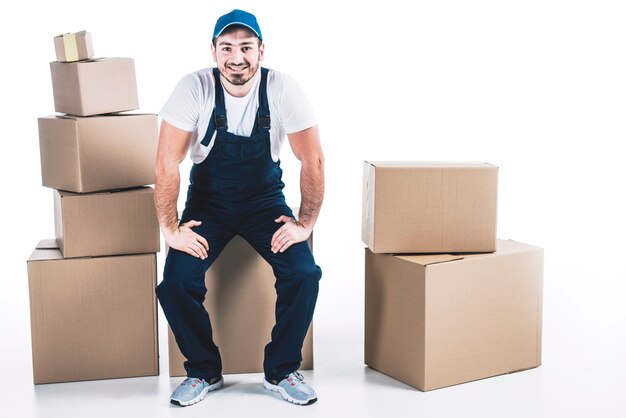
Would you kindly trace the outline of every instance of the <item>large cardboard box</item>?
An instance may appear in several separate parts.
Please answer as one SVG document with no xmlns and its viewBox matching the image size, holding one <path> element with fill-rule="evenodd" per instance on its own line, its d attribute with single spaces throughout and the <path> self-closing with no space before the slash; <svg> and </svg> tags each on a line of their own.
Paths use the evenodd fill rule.
<svg viewBox="0 0 626 418">
<path fill-rule="evenodd" d="M 158 141 L 158 127 L 157 116 L 153 114 L 127 114 L 89 117 L 55 116 L 42 117 L 38 119 L 42 181 L 43 186 L 75 192 L 88 192 L 153 184 L 155 179 L 155 164 Z"/>
<path fill-rule="evenodd" d="M 540 248 L 512 241 L 498 240 L 496 253 L 487 254 L 455 255 L 446 254 L 397 256 L 386 254 L 375 254 L 365 249 L 365 363 L 370 367 L 424 391 L 536 367 L 541 363 L 543 252 Z"/>
<path fill-rule="evenodd" d="M 42 240 L 27 262 L 29 284 L 32 343 L 33 377 L 35 384 L 126 377 L 159 375 L 158 362 L 156 300 L 154 290 L 156 282 L 156 254 L 151 254 L 88 258 L 64 259 L 53 240 Z"/>
<path fill-rule="evenodd" d="M 207 292 L 204 305 L 212 319 L 213 337 L 222 358 L 223 374 L 252 373 L 263 372 L 264 347 L 271 340 L 271 330 L 275 322 L 275 309 L 276 294 L 274 286 L 275 280 L 271 266 L 242 238 L 236 235 L 205 274 L 205 282 Z M 168 327 L 169 332 L 168 343 L 170 376 L 185 376 L 184 361 L 186 360 L 179 349 L 172 332 Z M 301 370 L 313 370 L 313 328 L 311 324 L 303 345 Z M 308 243 L 312 247 L 312 238 Z"/>
<path fill-rule="evenodd" d="M 66 62 L 70 62 L 89 59 L 94 56 L 91 33 L 84 31 L 80 31 L 80 32 L 64 34 L 54 37 L 54 42 L 57 61 Z"/>
<path fill-rule="evenodd" d="M 65 258 L 91 256 L 149 253 L 159 252 L 160 246 L 160 234 L 154 203 L 154 191 L 150 186 L 113 192 L 102 192 L 83 194 L 54 190 L 55 236 L 61 252 Z"/>
<path fill-rule="evenodd" d="M 362 239 L 373 253 L 431 253 L 454 252 L 494 252 L 496 245 L 497 180 L 498 168 L 488 163 L 427 162 L 370 162 L 364 161 L 362 221 Z"/>
<path fill-rule="evenodd" d="M 68 114 L 84 116 L 131 110 L 139 108 L 138 101 L 134 61 L 130 58 L 100 58 L 91 60 L 72 62 L 68 63 L 55 61 L 50 63 L 55 111 Z"/>
</svg>

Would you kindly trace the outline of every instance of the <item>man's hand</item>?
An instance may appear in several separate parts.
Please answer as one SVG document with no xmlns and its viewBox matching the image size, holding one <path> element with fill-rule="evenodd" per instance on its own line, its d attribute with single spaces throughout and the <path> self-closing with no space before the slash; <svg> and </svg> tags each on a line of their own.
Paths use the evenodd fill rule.
<svg viewBox="0 0 626 418">
<path fill-rule="evenodd" d="M 271 249 L 273 253 L 283 252 L 292 245 L 307 240 L 312 231 L 296 220 L 285 215 L 282 215 L 274 221 L 278 223 L 285 223 L 273 234 L 271 242 Z"/>
<path fill-rule="evenodd" d="M 164 235 L 166 241 L 170 247 L 187 253 L 195 257 L 203 260 L 207 258 L 209 246 L 205 238 L 191 230 L 191 227 L 197 226 L 201 224 L 201 221 L 190 220 L 174 230 Z"/>
</svg>

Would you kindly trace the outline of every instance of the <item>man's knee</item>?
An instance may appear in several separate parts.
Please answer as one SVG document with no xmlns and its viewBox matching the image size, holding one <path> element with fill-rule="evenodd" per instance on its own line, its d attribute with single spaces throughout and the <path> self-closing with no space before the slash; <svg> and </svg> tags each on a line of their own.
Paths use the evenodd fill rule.
<svg viewBox="0 0 626 418">
<path fill-rule="evenodd" d="M 179 250 L 170 249 L 167 256 L 163 271 L 163 277 L 164 281 L 173 281 L 188 280 L 191 276 L 203 274 L 205 260 L 199 259 Z"/>
<path fill-rule="evenodd" d="M 304 267 L 300 273 L 306 282 L 310 282 L 313 286 L 318 286 L 319 281 L 321 278 L 321 270 L 319 266 L 315 265 L 315 263 L 311 263 Z"/>
<path fill-rule="evenodd" d="M 297 283 L 297 287 L 304 287 L 313 289 L 317 289 L 319 285 L 319 281 L 321 277 L 321 269 L 313 262 L 307 262 L 305 263 L 299 263 L 292 265 L 289 275 L 292 283 Z"/>
<path fill-rule="evenodd" d="M 167 297 L 172 296 L 178 295 L 186 292 L 186 287 L 183 281 L 167 279 L 164 278 L 161 282 L 156 288 L 156 295 L 160 300 Z"/>
<path fill-rule="evenodd" d="M 204 285 L 204 269 L 199 265 L 199 261 L 188 255 L 179 251 L 174 252 L 170 249 L 163 271 L 163 280 L 156 288 L 157 297 L 161 300 L 163 297 L 201 293 L 206 289 Z"/>
</svg>

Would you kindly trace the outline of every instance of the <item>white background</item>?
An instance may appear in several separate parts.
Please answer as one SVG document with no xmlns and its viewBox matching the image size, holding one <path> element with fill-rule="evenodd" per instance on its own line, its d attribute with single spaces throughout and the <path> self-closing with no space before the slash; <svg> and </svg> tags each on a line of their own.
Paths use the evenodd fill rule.
<svg viewBox="0 0 626 418">
<path fill-rule="evenodd" d="M 36 413 L 39 393 L 33 396 L 26 261 L 39 239 L 54 237 L 52 191 L 41 186 L 37 118 L 54 113 L 49 64 L 54 58 L 53 35 L 86 29 L 92 32 L 96 56 L 131 56 L 136 62 L 140 111 L 157 113 L 182 75 L 212 64 L 209 43 L 216 18 L 236 7 L 256 13 L 266 42 L 266 66 L 291 74 L 308 95 L 318 115 L 326 161 L 326 198 L 315 232 L 315 256 L 324 273 L 316 314 L 316 369 L 322 372 L 338 364 L 362 374 L 363 294 L 363 245 L 360 239 L 362 160 L 485 161 L 499 166 L 498 236 L 545 247 L 544 337 L 543 366 L 527 373 L 540 373 L 533 385 L 538 385 L 533 416 L 550 416 L 560 411 L 587 416 L 594 407 L 605 408 L 604 416 L 624 416 L 616 397 L 626 389 L 625 283 L 624 154 L 620 146 L 626 135 L 626 6 L 621 1 L 488 1 L 482 0 L 417 2 L 409 9 L 406 1 L 263 1 L 83 1 L 14 2 L 0 14 L 2 67 L 0 81 L 2 213 L 0 303 L 0 412 L 22 398 L 23 414 Z M 283 155 L 288 204 L 299 205 L 298 164 L 286 146 Z M 429 396 L 388 380 L 389 386 L 409 395 L 402 400 L 417 411 Z M 554 379 L 566 385 L 554 403 L 544 391 Z M 444 401 L 431 411 L 453 411 Z M 187 178 L 188 163 L 182 167 L 182 177 Z M 316 384 L 323 389 L 324 382 L 316 375 Z"/>
</svg>

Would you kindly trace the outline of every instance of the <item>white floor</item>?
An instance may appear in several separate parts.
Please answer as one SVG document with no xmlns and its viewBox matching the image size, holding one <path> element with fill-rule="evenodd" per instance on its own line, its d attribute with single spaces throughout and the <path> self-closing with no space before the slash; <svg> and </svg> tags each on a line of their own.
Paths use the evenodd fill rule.
<svg viewBox="0 0 626 418">
<path fill-rule="evenodd" d="M 547 280 L 545 288 L 543 365 L 538 368 L 508 375 L 500 376 L 428 392 L 421 392 L 363 365 L 362 289 L 356 289 L 348 315 L 338 317 L 328 313 L 342 311 L 339 298 L 351 281 L 333 282 L 326 276 L 319 302 L 315 325 L 315 371 L 303 373 L 319 394 L 319 401 L 311 406 L 299 407 L 284 402 L 279 396 L 264 389 L 261 383 L 262 374 L 224 376 L 226 384 L 223 390 L 211 393 L 202 403 L 186 408 L 169 405 L 169 395 L 182 378 L 168 378 L 166 324 L 160 313 L 161 376 L 151 377 L 40 385 L 32 385 L 27 290 L 23 285 L 11 298 L 4 296 L 2 310 L 14 314 L 2 316 L 3 333 L 0 390 L 0 417 L 114 417 L 137 416 L 161 417 L 174 416 L 272 416 L 297 413 L 302 416 L 335 416 L 345 412 L 354 416 L 375 417 L 387 415 L 421 417 L 626 417 L 626 409 L 622 400 L 626 382 L 623 330 L 613 326 L 623 323 L 618 295 L 595 298 L 593 292 L 586 295 L 584 307 L 580 305 L 571 288 L 560 288 L 559 281 Z M 593 310 L 596 316 L 587 315 Z"/>
</svg>

